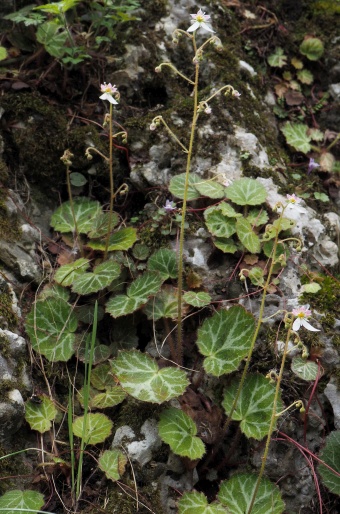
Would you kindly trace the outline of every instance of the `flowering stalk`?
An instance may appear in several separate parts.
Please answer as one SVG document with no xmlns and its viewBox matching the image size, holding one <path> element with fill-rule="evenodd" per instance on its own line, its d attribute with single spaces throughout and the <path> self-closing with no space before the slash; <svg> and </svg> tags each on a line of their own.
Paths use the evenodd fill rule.
<svg viewBox="0 0 340 514">
<path fill-rule="evenodd" d="M 72 192 L 70 180 L 70 167 L 72 164 L 71 158 L 72 159 L 74 155 L 67 149 L 64 153 L 60 160 L 65 164 L 66 168 L 66 178 L 68 194 L 72 216 L 74 224 L 74 250 L 76 251 L 80 250 L 82 255 L 82 248 L 80 240 L 79 233 L 76 216 L 75 215 L 74 205 Z"/>
<path fill-rule="evenodd" d="M 100 97 L 100 99 L 109 101 L 109 114 L 108 118 L 109 126 L 109 156 L 108 160 L 109 166 L 110 194 L 109 214 L 108 221 L 108 228 L 106 238 L 104 254 L 104 261 L 107 257 L 112 226 L 112 222 L 114 202 L 114 187 L 113 164 L 113 109 L 113 105 L 118 104 L 116 98 L 119 98 L 119 94 L 116 86 L 112 86 L 111 83 L 107 84 L 105 82 L 101 86 L 101 92 L 103 93 Z"/>
<path fill-rule="evenodd" d="M 167 131 L 187 155 L 184 187 L 179 240 L 178 257 L 178 274 L 177 317 L 178 321 L 177 328 L 177 344 L 176 359 L 179 365 L 182 361 L 183 348 L 182 341 L 182 309 L 183 265 L 184 239 L 190 169 L 197 121 L 200 114 L 203 110 L 206 114 L 211 114 L 211 109 L 208 102 L 224 89 L 227 93 L 231 91 L 233 96 L 237 97 L 241 95 L 230 85 L 222 87 L 207 99 L 198 103 L 198 85 L 200 62 L 203 56 L 203 50 L 209 43 L 213 43 L 216 47 L 221 47 L 221 41 L 215 36 L 210 37 L 197 49 L 195 35 L 196 31 L 201 28 L 212 33 L 214 32 L 209 23 L 210 16 L 205 14 L 201 9 L 195 14 L 191 14 L 192 24 L 187 31 L 176 29 L 173 36 L 173 40 L 176 44 L 180 36 L 184 35 L 190 39 L 192 43 L 194 54 L 193 63 L 195 66 L 195 71 L 194 80 L 189 79 L 170 63 L 162 63 L 154 70 L 159 73 L 163 67 L 169 67 L 177 74 L 193 86 L 193 92 L 192 94 L 194 103 L 189 142 L 189 146 L 183 145 L 164 120 L 162 116 L 156 116 L 153 120 L 150 126 L 150 130 L 154 130 L 162 123 Z"/>
</svg>

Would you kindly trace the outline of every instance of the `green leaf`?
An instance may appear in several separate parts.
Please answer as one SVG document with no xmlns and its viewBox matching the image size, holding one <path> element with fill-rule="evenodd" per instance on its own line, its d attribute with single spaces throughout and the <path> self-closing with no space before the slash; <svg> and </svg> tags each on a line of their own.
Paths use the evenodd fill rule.
<svg viewBox="0 0 340 514">
<path fill-rule="evenodd" d="M 263 375 L 255 374 L 248 374 L 246 378 L 240 394 L 238 402 L 232 416 L 232 420 L 241 421 L 240 426 L 242 432 L 249 438 L 251 437 L 255 439 L 260 440 L 268 434 L 272 413 L 275 392 L 275 388 Z M 234 379 L 225 392 L 222 404 L 227 414 L 229 414 L 237 392 L 239 384 L 239 379 Z M 279 399 L 276 411 L 280 411 L 282 407 L 281 401 Z"/>
<path fill-rule="evenodd" d="M 306 38 L 301 44 L 299 48 L 300 52 L 301 53 L 306 56 L 309 60 L 316 61 L 320 59 L 323 54 L 324 50 L 324 46 L 322 41 L 318 38 L 310 37 L 312 38 Z"/>
<path fill-rule="evenodd" d="M 147 271 L 130 284 L 127 290 L 127 295 L 131 298 L 146 299 L 150 296 L 156 294 L 160 288 L 163 282 L 163 277 L 157 272 L 151 271 Z"/>
<path fill-rule="evenodd" d="M 57 414 L 57 410 L 53 402 L 48 398 L 43 395 L 38 396 L 40 403 L 36 403 L 29 399 L 25 404 L 25 419 L 29 424 L 32 430 L 35 430 L 41 433 L 43 433 L 51 429 L 52 424 L 51 421 L 54 420 Z"/>
<path fill-rule="evenodd" d="M 191 292 L 186 292 L 183 296 L 184 301 L 190 305 L 194 306 L 195 307 L 203 307 L 210 304 L 211 300 L 211 296 L 208 293 L 204 292 L 197 292 L 189 291 Z"/>
<path fill-rule="evenodd" d="M 108 232 L 109 228 L 109 224 L 110 214 L 107 212 L 99 214 L 97 217 L 94 218 L 90 231 L 87 234 L 89 238 L 94 239 L 102 238 L 106 236 Z M 113 211 L 111 219 L 111 230 L 117 225 L 119 221 L 119 216 Z"/>
<path fill-rule="evenodd" d="M 138 309 L 147 302 L 147 298 L 131 298 L 126 295 L 118 295 L 113 297 L 107 302 L 106 307 L 106 312 L 110 314 L 111 316 L 115 318 L 126 315 L 131 314 Z"/>
<path fill-rule="evenodd" d="M 238 237 L 243 245 L 244 245 L 249 252 L 253 254 L 260 253 L 261 248 L 260 241 L 259 237 L 254 232 L 251 225 L 247 219 L 243 218 L 239 218 L 236 222 L 236 230 Z"/>
<path fill-rule="evenodd" d="M 139 400 L 154 403 L 161 403 L 177 397 L 183 394 L 188 384 L 185 372 L 175 367 L 167 367 L 160 369 L 155 360 L 147 355 L 137 351 L 128 351 L 120 352 L 117 357 L 112 363 L 113 372 L 118 379 L 123 389 L 130 395 Z"/>
<path fill-rule="evenodd" d="M 98 463 L 99 467 L 105 474 L 107 478 L 113 481 L 118 481 L 124 473 L 126 464 L 128 459 L 124 453 L 118 450 L 106 450 L 100 457 Z"/>
<path fill-rule="evenodd" d="M 150 251 L 149 247 L 144 244 L 135 244 L 132 251 L 134 258 L 142 261 L 146 260 L 148 258 Z"/>
<path fill-rule="evenodd" d="M 190 492 L 185 492 L 181 497 L 178 503 L 179 510 L 178 513 L 181 514 L 227 514 L 225 507 L 220 504 L 216 502 L 209 504 L 208 503 L 206 496 L 202 493 L 195 491 Z"/>
<path fill-rule="evenodd" d="M 257 474 L 242 473 L 233 475 L 229 480 L 222 482 L 219 490 L 218 497 L 219 501 L 228 508 L 228 514 L 243 514 L 248 512 L 257 480 Z M 253 507 L 251 511 L 252 514 L 282 514 L 285 508 L 284 502 L 282 501 L 280 492 L 277 486 L 273 484 L 268 478 L 262 478 L 259 487 Z"/>
<path fill-rule="evenodd" d="M 184 199 L 185 173 L 182 173 L 171 178 L 169 186 L 169 190 L 176 198 Z M 200 197 L 200 193 L 198 191 L 195 187 L 195 183 L 201 183 L 202 179 L 198 175 L 191 173 L 189 176 L 189 183 L 187 195 L 187 201 L 194 200 Z"/>
<path fill-rule="evenodd" d="M 267 211 L 263 209 L 251 209 L 248 214 L 246 220 L 253 226 L 258 227 L 267 223 L 269 218 L 268 215 Z"/>
<path fill-rule="evenodd" d="M 224 190 L 225 192 L 225 188 L 219 183 L 215 181 L 211 180 L 207 180 L 195 183 L 195 187 L 198 192 L 203 196 L 210 197 L 208 198 L 216 199 L 223 198 L 225 195 Z"/>
<path fill-rule="evenodd" d="M 112 431 L 113 424 L 111 420 L 105 415 L 101 413 L 88 413 L 86 417 L 86 423 L 85 421 L 85 416 L 77 417 L 72 425 L 72 429 L 75 436 L 84 439 L 85 444 L 90 444 L 95 445 L 104 442 L 107 437 L 109 437 Z"/>
<path fill-rule="evenodd" d="M 205 210 L 204 216 L 208 230 L 214 235 L 218 237 L 224 238 L 228 238 L 235 233 L 236 229 L 236 223 L 235 219 L 223 214 L 222 210 L 219 205 L 215 207 L 211 207 Z"/>
<path fill-rule="evenodd" d="M 226 196 L 232 201 L 238 205 L 258 205 L 264 203 L 266 199 L 267 195 L 267 191 L 265 187 L 258 181 L 254 179 L 248 178 L 242 178 L 234 181 L 231 185 L 226 188 Z"/>
<path fill-rule="evenodd" d="M 88 198 L 79 198 L 74 200 L 74 213 L 79 233 L 88 233 L 92 228 L 94 220 L 101 212 L 101 207 L 99 202 L 87 199 Z M 52 216 L 51 221 L 51 225 L 55 230 L 63 233 L 68 232 L 75 232 L 75 225 L 72 213 L 70 201 L 67 201 L 58 208 Z"/>
<path fill-rule="evenodd" d="M 307 134 L 308 126 L 304 124 L 298 123 L 286 122 L 281 129 L 286 138 L 287 143 L 295 149 L 295 150 L 300 151 L 306 154 L 310 152 L 311 148 L 311 143 L 310 145 L 311 137 Z"/>
<path fill-rule="evenodd" d="M 111 372 L 111 368 L 108 363 L 104 363 L 92 369 L 91 376 L 91 385 L 98 390 L 105 390 L 106 388 L 114 386 L 115 382 L 112 376 Z"/>
<path fill-rule="evenodd" d="M 264 273 L 262 268 L 255 266 L 249 270 L 248 276 L 252 283 L 253 284 L 257 286 L 262 286 L 264 283 Z"/>
<path fill-rule="evenodd" d="M 65 288 L 56 284 L 47 284 L 42 291 L 39 296 L 39 300 L 41 300 L 45 299 L 49 297 L 59 298 L 67 302 L 70 296 L 70 292 Z"/>
<path fill-rule="evenodd" d="M 84 176 L 84 175 L 78 172 L 72 172 L 70 175 L 70 181 L 73 186 L 77 187 L 81 187 L 87 183 L 87 179 Z"/>
<path fill-rule="evenodd" d="M 297 72 L 297 77 L 300 82 L 304 84 L 309 85 L 313 83 L 314 79 L 313 75 L 310 71 L 306 69 L 302 69 Z"/>
<path fill-rule="evenodd" d="M 120 274 L 120 268 L 119 264 L 111 260 L 107 260 L 109 261 L 105 261 L 94 268 L 92 273 L 85 273 L 76 277 L 72 285 L 72 291 L 78 294 L 83 295 L 94 293 L 99 291 L 110 285 L 113 280 L 117 278 Z"/>
<path fill-rule="evenodd" d="M 89 266 L 89 260 L 84 258 L 80 258 L 73 262 L 62 266 L 56 271 L 54 278 L 55 282 L 63 286 L 71 286 L 76 277 L 85 273 Z"/>
<path fill-rule="evenodd" d="M 324 462 L 338 473 L 340 474 L 340 430 L 331 433 L 326 439 L 326 444 L 321 452 L 319 456 Z M 327 488 L 334 494 L 340 495 L 340 477 L 320 463 L 318 467 L 319 474 L 321 475 L 322 481 Z"/>
<path fill-rule="evenodd" d="M 310 293 L 314 294 L 318 292 L 321 288 L 321 287 L 318 283 L 314 282 L 310 282 L 312 283 L 304 284 L 302 287 L 302 291 L 306 293 Z"/>
<path fill-rule="evenodd" d="M 108 251 L 127 250 L 133 246 L 137 239 L 137 233 L 136 229 L 131 227 L 127 227 L 120 230 L 111 235 L 109 240 Z M 86 245 L 95 250 L 100 250 L 104 251 L 106 246 L 106 241 L 91 241 Z"/>
<path fill-rule="evenodd" d="M 81 0 L 60 0 L 62 1 L 50 3 L 42 5 L 43 6 L 34 7 L 34 10 L 41 10 L 48 13 L 56 15 L 59 15 L 76 6 L 80 1 Z"/>
<path fill-rule="evenodd" d="M 119 404 L 124 401 L 127 395 L 120 386 L 115 385 L 107 388 L 103 391 L 99 391 L 91 387 L 89 392 L 88 403 L 88 407 L 92 410 L 97 409 L 101 409 L 113 407 Z M 77 392 L 77 398 L 82 407 L 84 407 L 84 387 Z"/>
<path fill-rule="evenodd" d="M 6 48 L 2 46 L 0 46 L 0 61 L 5 60 L 7 57 L 8 56 Z"/>
<path fill-rule="evenodd" d="M 234 253 L 238 250 L 238 246 L 232 241 L 234 240 L 223 238 L 218 238 L 214 240 L 214 245 L 225 253 Z"/>
<path fill-rule="evenodd" d="M 187 457 L 192 460 L 199 459 L 205 454 L 205 447 L 201 439 L 196 436 L 197 432 L 197 428 L 193 420 L 186 414 L 182 410 L 171 407 L 161 412 L 160 419 L 158 426 L 160 436 L 163 441 L 168 444 L 173 452 L 178 455 L 185 457 Z"/>
<path fill-rule="evenodd" d="M 310 360 L 304 359 L 300 356 L 297 356 L 292 359 L 291 368 L 294 374 L 300 378 L 307 381 L 313 381 L 317 379 L 318 373 L 318 366 L 315 362 Z"/>
<path fill-rule="evenodd" d="M 150 299 L 144 307 L 143 310 L 149 319 L 154 321 L 158 320 L 162 318 L 166 318 L 177 319 L 178 313 L 178 293 L 177 288 L 170 285 L 163 285 L 160 291 L 156 295 L 156 296 Z"/>
<path fill-rule="evenodd" d="M 162 276 L 164 281 L 170 278 L 177 278 L 177 260 L 176 253 L 168 249 L 162 248 L 156 252 L 149 258 L 147 266 L 150 271 L 155 271 L 159 272 Z"/>
<path fill-rule="evenodd" d="M 51 21 L 47 21 L 38 27 L 36 34 L 36 38 L 38 42 L 42 44 L 47 52 L 52 56 L 56 58 L 61 58 L 65 53 L 65 45 L 68 38 L 67 32 L 62 26 L 57 23 Z"/>
<path fill-rule="evenodd" d="M 24 491 L 16 490 L 7 491 L 4 495 L 0 497 L 0 510 L 2 514 L 35 514 L 45 505 L 44 496 L 40 493 L 35 491 L 29 490 Z"/>
<path fill-rule="evenodd" d="M 242 360 L 248 353 L 255 327 L 255 322 L 253 316 L 246 311 L 243 307 L 238 306 L 234 306 L 227 310 L 221 310 L 213 315 L 210 319 L 205 320 L 198 332 L 197 344 L 200 352 L 206 357 L 204 360 L 204 368 L 207 373 L 217 376 L 237 370 Z"/>
<path fill-rule="evenodd" d="M 287 64 L 287 57 L 284 53 L 283 49 L 281 47 L 277 47 L 279 48 L 276 48 L 274 53 L 269 56 L 267 60 L 269 65 L 273 67 L 277 67 L 281 68 Z"/>
<path fill-rule="evenodd" d="M 67 361 L 74 353 L 74 343 L 75 337 L 74 332 L 76 331 L 78 323 L 77 318 L 73 311 L 72 306 L 61 299 L 52 297 L 45 300 L 36 302 L 26 319 L 26 330 L 30 338 L 33 349 L 46 357 L 49 361 Z"/>
<path fill-rule="evenodd" d="M 323 193 L 315 192 L 313 194 L 315 198 L 316 199 L 323 202 L 328 202 L 330 201 L 329 196 Z"/>
</svg>

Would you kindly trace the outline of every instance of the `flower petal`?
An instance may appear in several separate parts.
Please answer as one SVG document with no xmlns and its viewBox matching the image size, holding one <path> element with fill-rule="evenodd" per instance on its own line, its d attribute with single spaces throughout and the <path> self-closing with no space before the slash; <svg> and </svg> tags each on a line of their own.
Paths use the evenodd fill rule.
<svg viewBox="0 0 340 514">
<path fill-rule="evenodd" d="M 202 28 L 212 33 L 214 33 L 214 31 L 209 25 L 204 22 L 202 22 L 201 25 Z"/>
<path fill-rule="evenodd" d="M 310 322 L 308 322 L 304 319 L 302 319 L 301 323 L 307 330 L 312 331 L 320 331 L 320 330 L 315 328 L 308 323 Z"/>
<path fill-rule="evenodd" d="M 300 329 L 301 325 L 301 319 L 299 318 L 297 318 L 294 322 L 292 327 L 294 331 L 298 331 Z"/>
<path fill-rule="evenodd" d="M 199 28 L 200 27 L 200 23 L 199 22 L 195 22 L 191 27 L 190 26 L 188 30 L 187 28 L 187 32 L 193 32 Z"/>
</svg>

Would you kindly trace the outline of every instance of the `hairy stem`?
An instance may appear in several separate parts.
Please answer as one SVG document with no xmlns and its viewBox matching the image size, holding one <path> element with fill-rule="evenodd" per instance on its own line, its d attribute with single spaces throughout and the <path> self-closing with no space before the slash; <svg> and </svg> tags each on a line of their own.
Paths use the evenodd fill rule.
<svg viewBox="0 0 340 514">
<path fill-rule="evenodd" d="M 108 259 L 107 258 L 109 244 L 111 233 L 113 212 L 114 200 L 114 188 L 113 165 L 113 131 L 112 114 L 113 110 L 112 105 L 110 102 L 109 125 L 109 167 L 110 189 L 110 199 L 109 212 L 108 227 L 105 246 L 104 256 L 104 260 Z"/>
<path fill-rule="evenodd" d="M 177 316 L 178 320 L 177 331 L 177 360 L 180 365 L 182 362 L 183 351 L 182 336 L 182 299 L 183 277 L 183 255 L 184 245 L 185 225 L 189 179 L 193 146 L 194 142 L 195 132 L 198 115 L 197 111 L 198 103 L 198 88 L 199 64 L 195 62 L 195 76 L 193 96 L 194 98 L 194 104 L 189 145 L 187 157 L 183 204 L 182 209 L 179 244 L 178 259 L 178 297 Z M 196 44 L 194 36 L 193 39 L 194 51 L 196 55 Z"/>
</svg>

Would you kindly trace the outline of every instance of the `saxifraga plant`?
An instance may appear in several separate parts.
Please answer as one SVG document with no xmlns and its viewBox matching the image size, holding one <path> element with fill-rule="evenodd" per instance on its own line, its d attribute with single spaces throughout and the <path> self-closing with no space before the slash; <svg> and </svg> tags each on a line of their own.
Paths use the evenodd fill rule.
<svg viewBox="0 0 340 514">
<path fill-rule="evenodd" d="M 102 99 L 110 102 L 110 112 L 106 119 L 110 123 L 109 158 L 92 147 L 86 153 L 97 152 L 109 163 L 110 183 L 110 212 L 104 212 L 98 202 L 84 198 L 69 199 L 53 214 L 51 224 L 59 232 L 73 234 L 74 240 L 83 238 L 83 255 L 58 269 L 54 276 L 54 283 L 43 290 L 26 319 L 26 328 L 33 350 L 51 362 L 65 363 L 73 357 L 85 363 L 85 379 L 77 397 L 86 414 L 75 417 L 70 406 L 64 410 L 68 415 L 73 502 L 77 503 L 81 498 L 82 458 L 78 462 L 78 472 L 76 477 L 76 438 L 83 459 L 85 446 L 88 454 L 97 459 L 98 466 L 113 483 L 124 474 L 127 458 L 119 449 L 103 450 L 98 459 L 90 447 L 104 442 L 112 434 L 113 422 L 105 415 L 91 410 L 111 408 L 123 402 L 128 394 L 137 401 L 165 405 L 160 412 L 158 428 L 161 439 L 178 455 L 194 460 L 200 460 L 206 451 L 203 434 L 198 432 L 195 422 L 184 410 L 165 404 L 184 395 L 189 383 L 188 374 L 179 365 L 164 367 L 148 354 L 137 350 L 138 342 L 130 315 L 141 309 L 153 324 L 160 319 L 182 321 L 182 304 L 195 308 L 210 305 L 211 297 L 204 291 L 189 291 L 182 295 L 182 264 L 186 202 L 201 195 L 221 201 L 205 210 L 204 219 L 217 247 L 228 253 L 240 250 L 256 255 L 263 253 L 268 259 L 264 270 L 241 270 L 240 277 L 257 285 L 262 296 L 258 320 L 240 304 L 218 310 L 204 320 L 198 331 L 196 344 L 202 357 L 202 373 L 218 378 L 237 372 L 245 359 L 242 376 L 229 378 L 221 403 L 227 417 L 223 435 L 231 421 L 240 422 L 240 429 L 244 436 L 259 441 L 267 437 L 260 473 L 239 473 L 222 482 L 216 500 L 210 504 L 204 494 L 196 491 L 185 493 L 178 502 L 179 514 L 238 513 L 282 514 L 284 506 L 279 489 L 267 478 L 263 476 L 270 443 L 278 417 L 292 407 L 304 409 L 299 398 L 285 409 L 281 398 L 282 380 L 290 340 L 294 337 L 294 349 L 302 353 L 292 360 L 292 372 L 304 380 L 316 380 L 318 368 L 308 357 L 308 349 L 299 330 L 319 331 L 307 321 L 312 314 L 307 305 L 273 315 L 283 315 L 286 333 L 279 372 L 268 370 L 267 376 L 248 372 L 252 356 L 265 313 L 265 300 L 274 275 L 285 266 L 290 246 L 301 247 L 300 241 L 286 234 L 295 223 L 289 217 L 289 209 L 299 209 L 299 198 L 289 194 L 287 201 L 277 206 L 278 216 L 259 207 L 266 201 L 265 187 L 254 179 L 241 179 L 226 188 L 210 179 L 205 181 L 190 172 L 195 128 L 199 114 L 210 109 L 209 103 L 219 91 L 240 95 L 228 84 L 202 102 L 198 102 L 199 63 L 206 42 L 217 42 L 214 35 L 197 49 L 194 32 L 201 28 L 211 31 L 207 16 L 199 10 L 188 33 L 177 31 L 177 36 L 186 34 L 192 42 L 195 54 L 195 81 L 176 72 L 194 86 L 194 109 L 189 146 L 183 145 L 160 116 L 154 118 L 152 128 L 162 123 L 188 155 L 186 173 L 171 180 L 170 191 L 183 200 L 181 234 L 182 242 L 178 254 L 167 248 L 161 248 L 151 255 L 145 255 L 141 273 L 126 251 L 132 248 L 137 238 L 136 230 L 130 227 L 118 228 L 119 216 L 113 211 L 115 195 L 112 164 L 112 107 L 117 101 L 117 89 L 110 84 L 102 86 Z M 37 402 L 27 401 L 26 418 L 32 429 L 44 435 L 56 421 L 58 410 L 53 398 L 40 394 Z M 332 437 L 325 450 L 326 474 L 325 483 L 332 490 L 336 490 L 337 466 L 332 457 L 338 438 Z M 104 315 L 104 309 L 112 318 L 116 344 L 104 344 L 96 340 L 96 329 Z M 181 336 L 172 352 L 173 360 L 180 361 L 182 357 Z M 70 467 L 66 460 L 53 453 L 50 457 L 54 465 Z M 96 250 L 98 258 L 94 264 L 89 250 Z M 168 201 L 164 209 L 171 212 L 175 205 Z M 64 158 L 69 174 L 70 158 L 68 153 Z M 170 282 L 178 277 L 178 291 Z M 17 493 L 14 508 L 21 501 Z M 35 505 L 42 506 L 39 496 Z M 169 62 L 161 65 L 173 67 Z"/>
<path fill-rule="evenodd" d="M 221 42 L 219 38 L 213 35 L 206 40 L 201 46 L 197 47 L 196 36 L 197 30 L 202 29 L 211 33 L 214 32 L 209 24 L 210 16 L 205 14 L 201 9 L 195 15 L 191 15 L 192 19 L 192 24 L 187 31 L 176 29 L 173 34 L 173 42 L 177 44 L 179 39 L 183 36 L 187 37 L 191 42 L 193 49 L 193 64 L 195 68 L 194 77 L 195 78 L 191 79 L 182 73 L 170 62 L 165 62 L 156 67 L 156 72 L 159 73 L 164 67 L 168 67 L 193 87 L 193 115 L 190 130 L 190 135 L 188 143 L 183 144 L 170 128 L 162 116 L 156 116 L 151 123 L 150 129 L 153 130 L 162 123 L 169 133 L 187 155 L 185 178 L 180 230 L 178 254 L 178 299 L 177 303 L 178 307 L 177 332 L 177 362 L 181 365 L 183 356 L 182 339 L 182 318 L 183 304 L 182 300 L 183 290 L 183 257 L 184 247 L 185 225 L 187 207 L 189 180 L 196 128 L 199 115 L 203 112 L 210 114 L 212 108 L 208 105 L 214 97 L 224 91 L 226 95 L 230 94 L 235 97 L 239 97 L 240 93 L 234 89 L 231 85 L 225 85 L 206 99 L 198 101 L 199 87 L 199 78 L 200 64 L 203 60 L 205 47 L 210 44 L 214 45 L 217 49 L 221 47 Z"/>
</svg>

